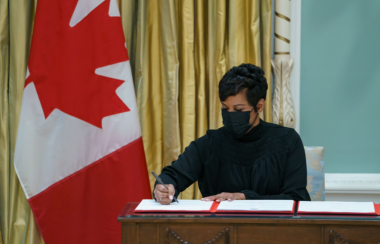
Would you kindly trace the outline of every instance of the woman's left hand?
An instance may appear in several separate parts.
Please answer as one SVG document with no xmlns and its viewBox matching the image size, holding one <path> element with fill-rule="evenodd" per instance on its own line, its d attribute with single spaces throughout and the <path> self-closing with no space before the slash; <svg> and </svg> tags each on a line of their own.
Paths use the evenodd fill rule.
<svg viewBox="0 0 380 244">
<path fill-rule="evenodd" d="M 241 193 L 226 193 L 224 192 L 217 195 L 210 196 L 200 199 L 203 201 L 215 201 L 219 202 L 227 200 L 229 201 L 238 200 L 245 200 L 245 194 Z"/>
</svg>

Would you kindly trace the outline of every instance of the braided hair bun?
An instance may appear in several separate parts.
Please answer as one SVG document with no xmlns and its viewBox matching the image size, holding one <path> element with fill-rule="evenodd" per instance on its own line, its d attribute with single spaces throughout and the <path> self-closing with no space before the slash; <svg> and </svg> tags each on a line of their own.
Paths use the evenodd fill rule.
<svg viewBox="0 0 380 244">
<path fill-rule="evenodd" d="M 246 89 L 246 97 L 249 104 L 254 107 L 254 108 L 257 113 L 257 103 L 262 99 L 266 100 L 266 96 L 268 85 L 266 79 L 264 76 L 264 72 L 261 68 L 251 64 L 242 64 L 236 67 L 231 68 L 222 78 L 219 83 L 219 97 L 222 102 L 226 100 L 228 96 L 233 96 L 241 92 L 242 90 Z"/>
</svg>

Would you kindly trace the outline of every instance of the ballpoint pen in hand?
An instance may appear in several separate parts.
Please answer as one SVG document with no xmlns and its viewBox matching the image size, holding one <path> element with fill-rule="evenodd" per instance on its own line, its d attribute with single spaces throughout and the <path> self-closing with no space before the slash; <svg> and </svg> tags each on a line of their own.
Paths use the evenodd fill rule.
<svg viewBox="0 0 380 244">
<path fill-rule="evenodd" d="M 153 176 L 155 177 L 157 181 L 161 184 L 168 190 L 169 190 L 167 186 L 162 182 L 161 178 L 156 175 L 154 171 L 152 171 Z M 175 200 L 178 204 L 179 203 L 175 196 L 173 194 L 174 202 Z"/>
</svg>

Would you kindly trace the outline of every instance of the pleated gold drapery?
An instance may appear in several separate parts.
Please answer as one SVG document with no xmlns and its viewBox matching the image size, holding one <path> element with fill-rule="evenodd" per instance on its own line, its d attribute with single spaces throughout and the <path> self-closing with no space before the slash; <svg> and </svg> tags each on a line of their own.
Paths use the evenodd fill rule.
<svg viewBox="0 0 380 244">
<path fill-rule="evenodd" d="M 36 2 L 32 0 L 0 0 L 0 146 L 0 212 L 2 239 L 4 244 L 12 244 L 29 243 L 38 244 L 43 242 L 38 230 L 28 203 L 15 172 L 13 165 L 14 153 L 18 124 L 21 106 L 28 57 Z"/>
<path fill-rule="evenodd" d="M 270 43 L 271 33 L 271 0 L 154 0 L 118 0 L 120 8 L 134 78 L 144 143 L 149 171 L 160 172 L 163 167 L 176 160 L 178 156 L 191 141 L 205 134 L 207 129 L 217 128 L 222 125 L 218 95 L 218 83 L 224 73 L 230 68 L 244 62 L 252 63 L 262 67 L 265 71 L 269 86 L 265 110 L 262 116 L 266 121 L 271 121 Z M 0 0 L 0 203 L 1 235 L 4 244 L 17 244 L 25 243 L 38 244 L 43 243 L 32 214 L 13 167 L 13 157 L 30 43 L 36 0 Z M 182 198 L 201 198 L 196 186 L 191 186 L 182 194 Z"/>
<path fill-rule="evenodd" d="M 265 120 L 271 122 L 271 82 L 270 78 L 271 38 L 271 0 L 158 0 L 154 1 L 144 0 L 121 0 L 121 6 L 122 18 L 127 45 L 130 55 L 132 71 L 134 77 L 146 156 L 149 171 L 160 172 L 162 168 L 174 161 L 190 142 L 205 134 L 207 129 L 219 128 L 222 124 L 220 111 L 221 107 L 218 96 L 218 82 L 227 70 L 242 63 L 252 63 L 262 67 L 265 71 L 269 86 L 265 110 L 262 116 Z M 182 193 L 181 198 L 201 198 L 201 196 L 195 184 Z M 150 176 L 152 188 L 155 179 Z"/>
</svg>

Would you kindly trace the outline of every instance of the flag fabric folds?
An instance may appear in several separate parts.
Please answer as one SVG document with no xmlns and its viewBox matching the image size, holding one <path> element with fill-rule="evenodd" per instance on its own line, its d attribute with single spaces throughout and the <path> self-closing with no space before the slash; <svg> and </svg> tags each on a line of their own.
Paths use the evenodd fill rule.
<svg viewBox="0 0 380 244">
<path fill-rule="evenodd" d="M 151 195 L 131 72 L 118 8 L 116 0 L 38 0 L 35 21 L 18 131 L 15 154 L 15 168 L 40 230 L 46 244 L 75 243 L 120 243 L 120 227 L 117 221 L 118 214 L 128 201 L 139 201 L 144 198 L 151 198 Z"/>
</svg>

